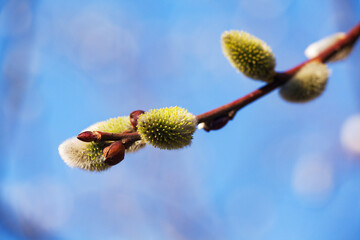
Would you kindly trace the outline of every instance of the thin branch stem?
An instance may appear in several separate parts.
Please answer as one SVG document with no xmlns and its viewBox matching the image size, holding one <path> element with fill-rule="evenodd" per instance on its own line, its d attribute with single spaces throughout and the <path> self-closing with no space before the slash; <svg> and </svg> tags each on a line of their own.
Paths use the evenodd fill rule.
<svg viewBox="0 0 360 240">
<path fill-rule="evenodd" d="M 125 139 L 133 141 L 141 140 L 141 139 L 140 135 L 136 132 L 124 133 L 112 133 L 97 131 L 86 131 L 81 133 L 76 137 L 80 140 L 86 142 L 90 142 L 95 141 L 93 142 L 112 141 L 119 141 Z"/>
</svg>

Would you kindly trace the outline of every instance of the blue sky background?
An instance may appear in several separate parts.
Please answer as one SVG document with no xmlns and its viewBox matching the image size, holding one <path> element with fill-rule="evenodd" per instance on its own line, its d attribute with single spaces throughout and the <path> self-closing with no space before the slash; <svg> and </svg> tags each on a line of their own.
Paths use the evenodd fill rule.
<svg viewBox="0 0 360 240">
<path fill-rule="evenodd" d="M 199 114 L 234 100 L 262 86 L 261 82 L 249 80 L 235 70 L 221 53 L 220 36 L 226 30 L 244 30 L 266 41 L 272 48 L 277 60 L 277 71 L 285 70 L 305 60 L 303 50 L 311 43 L 334 32 L 347 31 L 360 20 L 360 2 L 356 0 L 309 1 L 291 0 L 214 1 L 210 0 L 149 1 L 81 0 L 74 1 L 48 0 L 0 0 L 0 149 L 2 154 L 0 172 L 0 239 L 218 239 L 313 240 L 360 239 L 360 162 L 359 137 L 360 49 L 357 44 L 352 55 L 345 61 L 330 65 L 332 72 L 326 91 L 321 97 L 307 104 L 291 104 L 282 100 L 276 91 L 238 112 L 235 119 L 221 130 L 208 133 L 200 130 L 196 132 L 191 147 L 175 151 L 158 150 L 150 146 L 139 152 L 127 155 L 123 162 L 106 172 L 94 173 L 69 168 L 60 158 L 57 148 L 60 143 L 92 124 L 112 117 L 127 115 L 134 110 L 176 106 L 184 107 L 194 114 Z"/>
</svg>

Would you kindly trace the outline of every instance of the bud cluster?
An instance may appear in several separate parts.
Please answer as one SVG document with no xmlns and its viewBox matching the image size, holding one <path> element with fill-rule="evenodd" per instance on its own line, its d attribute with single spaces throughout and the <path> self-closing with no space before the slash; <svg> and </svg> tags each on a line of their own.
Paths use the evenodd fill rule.
<svg viewBox="0 0 360 240">
<path fill-rule="evenodd" d="M 81 133 L 75 138 L 68 139 L 59 146 L 59 151 L 60 155 L 69 166 L 83 169 L 91 171 L 102 171 L 107 169 L 112 166 L 117 164 L 123 160 L 126 152 L 133 152 L 138 150 L 143 147 L 148 143 L 158 148 L 165 149 L 177 149 L 185 146 L 190 145 L 194 131 L 195 133 L 197 122 L 195 116 L 189 113 L 185 109 L 176 107 L 150 110 L 146 112 L 139 110 L 132 112 L 129 117 L 120 117 L 97 123 L 91 126 Z"/>
</svg>

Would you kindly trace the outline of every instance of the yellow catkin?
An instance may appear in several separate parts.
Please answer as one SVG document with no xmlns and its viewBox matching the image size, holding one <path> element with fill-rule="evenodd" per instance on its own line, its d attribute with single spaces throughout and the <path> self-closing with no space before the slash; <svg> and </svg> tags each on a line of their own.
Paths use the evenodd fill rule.
<svg viewBox="0 0 360 240">
<path fill-rule="evenodd" d="M 274 74 L 275 63 L 275 59 L 270 47 L 266 43 L 259 39 L 245 32 L 241 31 L 225 31 L 222 36 L 222 47 L 224 55 L 227 57 L 231 64 L 246 76 L 253 79 L 271 82 Z"/>
<path fill-rule="evenodd" d="M 143 139 L 148 143 L 152 145 L 157 148 L 164 149 L 178 149 L 187 146 L 191 144 L 192 136 L 196 129 L 196 118 L 193 114 L 189 113 L 185 109 L 178 107 L 170 107 L 166 108 L 150 110 L 141 115 L 138 120 L 138 132 Z"/>
</svg>

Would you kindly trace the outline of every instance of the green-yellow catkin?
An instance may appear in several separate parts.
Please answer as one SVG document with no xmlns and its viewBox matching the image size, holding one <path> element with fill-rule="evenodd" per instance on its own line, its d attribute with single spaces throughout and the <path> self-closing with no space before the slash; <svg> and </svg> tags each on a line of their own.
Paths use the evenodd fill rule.
<svg viewBox="0 0 360 240">
<path fill-rule="evenodd" d="M 178 149 L 186 146 L 191 144 L 192 136 L 196 129 L 197 122 L 196 118 L 193 114 L 189 113 L 185 109 L 178 107 L 170 107 L 166 108 L 150 110 L 141 115 L 138 120 L 138 132 L 142 138 L 148 143 L 152 145 L 157 148 L 164 149 Z"/>
<path fill-rule="evenodd" d="M 65 163 L 71 167 L 75 167 L 90 171 L 102 171 L 108 169 L 110 166 L 104 162 L 103 150 L 105 146 L 105 143 L 85 142 L 78 140 L 75 136 L 63 142 L 59 147 L 59 153 Z M 134 131 L 130 123 L 129 117 L 123 117 L 113 118 L 106 121 L 99 122 L 95 124 L 84 130 L 85 131 L 100 131 L 112 133 L 121 133 L 125 131 Z M 127 149 L 126 152 L 132 152 L 137 150 L 145 146 L 145 141 L 139 140 Z"/>
<path fill-rule="evenodd" d="M 318 62 L 310 62 L 303 67 L 289 80 L 280 88 L 280 94 L 282 98 L 290 102 L 306 102 L 314 99 L 322 94 L 325 89 L 329 75 L 329 71 L 326 65 L 322 63 Z"/>
<path fill-rule="evenodd" d="M 103 171 L 111 167 L 104 162 L 105 159 L 101 151 L 102 149 L 90 143 L 83 142 L 79 140 L 75 137 L 72 138 L 68 139 L 62 143 L 59 147 L 59 153 L 61 157 L 68 166 L 73 167 L 79 168 L 90 171 Z"/>
<path fill-rule="evenodd" d="M 222 36 L 222 47 L 224 55 L 227 57 L 231 64 L 246 76 L 257 80 L 261 80 L 267 82 L 271 82 L 272 78 L 275 73 L 274 69 L 276 64 L 274 56 L 270 47 L 266 43 L 259 39 L 245 32 L 241 31 L 225 31 Z"/>
</svg>

